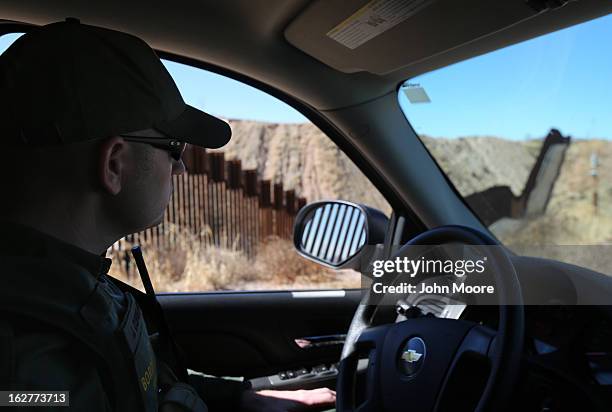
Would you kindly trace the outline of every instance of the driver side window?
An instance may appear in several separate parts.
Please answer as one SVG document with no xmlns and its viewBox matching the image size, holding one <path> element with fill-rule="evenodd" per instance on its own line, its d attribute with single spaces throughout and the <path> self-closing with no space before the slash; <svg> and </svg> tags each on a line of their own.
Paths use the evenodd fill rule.
<svg viewBox="0 0 612 412">
<path fill-rule="evenodd" d="M 325 134 L 289 105 L 257 89 L 229 78 L 194 67 L 169 61 L 164 61 L 186 102 L 227 121 L 231 126 L 233 133 L 231 142 L 217 151 L 188 147 L 184 156 L 187 172 L 181 176 L 174 176 L 174 191 L 162 223 L 157 227 L 129 235 L 115 243 L 106 254 L 114 260 L 110 274 L 142 290 L 137 270 L 129 251 L 133 245 L 141 244 L 149 272 L 157 292 L 191 292 L 225 290 L 272 290 L 360 288 L 360 274 L 352 271 L 334 271 L 307 260 L 297 254 L 292 242 L 293 223 L 299 209 L 307 203 L 319 200 L 345 200 L 375 207 L 390 216 L 391 208 L 382 195 L 353 163 Z M 21 34 L 11 33 L 0 36 L 0 54 L 11 45 Z"/>
</svg>

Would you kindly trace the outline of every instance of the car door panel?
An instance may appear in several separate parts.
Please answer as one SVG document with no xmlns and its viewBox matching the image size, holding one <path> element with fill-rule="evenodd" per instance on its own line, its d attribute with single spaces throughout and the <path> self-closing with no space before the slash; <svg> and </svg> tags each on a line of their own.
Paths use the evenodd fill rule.
<svg viewBox="0 0 612 412">
<path fill-rule="evenodd" d="M 188 294 L 164 294 L 158 296 L 176 340 L 185 353 L 189 368 L 213 375 L 256 377 L 271 375 L 280 371 L 338 362 L 342 346 L 337 342 L 302 349 L 295 343 L 295 339 L 314 337 L 332 338 L 346 333 L 354 312 L 361 298 L 361 290 L 339 290 L 332 293 L 306 294 L 299 292 L 232 292 Z"/>
</svg>

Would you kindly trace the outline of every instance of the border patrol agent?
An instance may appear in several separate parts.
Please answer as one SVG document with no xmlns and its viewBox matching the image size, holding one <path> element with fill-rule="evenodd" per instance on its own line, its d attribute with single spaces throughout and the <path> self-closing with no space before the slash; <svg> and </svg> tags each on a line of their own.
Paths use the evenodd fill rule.
<svg viewBox="0 0 612 412">
<path fill-rule="evenodd" d="M 232 403 L 245 388 L 242 383 L 226 381 L 222 383 L 191 375 L 190 385 L 176 381 L 163 362 L 157 361 L 139 305 L 143 308 L 142 293 L 106 275 L 111 261 L 23 225 L 3 222 L 0 240 L 0 264 L 2 287 L 0 291 L 0 389 L 25 390 L 64 390 L 71 387 L 70 404 L 77 410 L 145 411 L 184 410 L 203 412 L 208 409 L 196 392 L 208 392 L 207 403 L 221 398 L 226 408 L 233 409 Z M 0 134 L 4 142 L 13 139 L 20 145 L 68 144 L 119 135 L 134 139 L 171 137 L 181 144 L 168 150 L 180 159 L 185 142 L 202 147 L 217 148 L 230 141 L 231 130 L 225 122 L 185 104 L 173 80 L 152 49 L 142 40 L 127 34 L 82 24 L 76 18 L 34 29 L 20 38 L 0 57 Z M 167 378 L 157 377 L 162 369 Z"/>
</svg>

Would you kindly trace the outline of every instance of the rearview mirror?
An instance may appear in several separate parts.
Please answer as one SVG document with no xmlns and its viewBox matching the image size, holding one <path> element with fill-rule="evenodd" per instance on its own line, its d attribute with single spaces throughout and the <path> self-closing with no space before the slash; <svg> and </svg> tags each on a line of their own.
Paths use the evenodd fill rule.
<svg viewBox="0 0 612 412">
<path fill-rule="evenodd" d="M 294 244 L 298 252 L 303 256 L 318 263 L 337 269 L 352 268 L 357 268 L 361 260 L 359 258 L 366 245 L 373 245 L 384 242 L 388 219 L 381 211 L 361 205 L 343 201 L 323 201 L 309 204 L 302 208 L 296 218 L 294 229 Z"/>
</svg>

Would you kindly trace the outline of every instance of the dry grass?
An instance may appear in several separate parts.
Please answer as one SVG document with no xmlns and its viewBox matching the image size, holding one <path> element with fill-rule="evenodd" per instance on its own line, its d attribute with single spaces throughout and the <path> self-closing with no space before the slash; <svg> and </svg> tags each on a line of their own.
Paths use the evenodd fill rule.
<svg viewBox="0 0 612 412">
<path fill-rule="evenodd" d="M 175 246 L 167 249 L 159 249 L 154 245 L 142 244 L 142 249 L 153 284 L 157 292 L 186 292 L 230 290 L 260 290 L 342 288 L 360 287 L 360 274 L 332 271 L 305 259 L 298 255 L 290 241 L 278 238 L 270 238 L 260 244 L 254 258 L 249 259 L 246 254 L 235 247 L 218 247 L 201 245 L 196 234 L 174 227 L 173 232 L 176 238 Z M 128 273 L 122 259 L 125 252 L 113 251 L 109 254 L 113 261 L 112 275 L 142 290 L 142 284 L 132 261 Z"/>
</svg>

